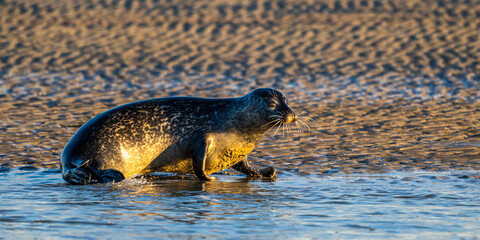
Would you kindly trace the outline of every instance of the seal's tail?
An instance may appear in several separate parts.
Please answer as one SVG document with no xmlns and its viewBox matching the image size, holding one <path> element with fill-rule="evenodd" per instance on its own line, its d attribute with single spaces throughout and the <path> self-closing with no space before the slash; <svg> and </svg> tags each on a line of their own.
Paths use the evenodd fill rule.
<svg viewBox="0 0 480 240">
<path fill-rule="evenodd" d="M 121 181 L 125 179 L 124 175 L 119 171 L 114 169 L 98 170 L 94 169 L 89 166 L 89 160 L 85 162 L 80 166 L 75 168 L 66 169 L 62 169 L 64 170 L 62 174 L 63 179 L 69 183 L 78 185 L 79 184 L 106 183 L 109 182 L 116 182 Z"/>
</svg>

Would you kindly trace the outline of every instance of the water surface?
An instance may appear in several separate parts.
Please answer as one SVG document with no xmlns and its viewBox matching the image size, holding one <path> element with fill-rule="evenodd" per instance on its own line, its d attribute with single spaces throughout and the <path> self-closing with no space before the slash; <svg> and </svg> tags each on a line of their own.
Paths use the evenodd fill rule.
<svg viewBox="0 0 480 240">
<path fill-rule="evenodd" d="M 480 200 L 478 196 L 480 171 L 459 172 L 417 172 L 386 174 L 365 174 L 324 176 L 308 175 L 300 176 L 282 172 L 276 182 L 247 180 L 240 175 L 216 175 L 219 179 L 213 182 L 201 182 L 192 178 L 167 175 L 156 175 L 152 177 L 131 179 L 120 183 L 79 186 L 65 185 L 58 170 L 45 169 L 16 169 L 2 171 L 0 191 L 0 231 L 3 238 L 39 238 L 48 239 L 61 238 L 130 239 L 134 237 L 147 238 L 184 238 L 235 239 L 244 238 L 267 239 L 417 239 L 471 239 L 479 237 Z"/>
</svg>

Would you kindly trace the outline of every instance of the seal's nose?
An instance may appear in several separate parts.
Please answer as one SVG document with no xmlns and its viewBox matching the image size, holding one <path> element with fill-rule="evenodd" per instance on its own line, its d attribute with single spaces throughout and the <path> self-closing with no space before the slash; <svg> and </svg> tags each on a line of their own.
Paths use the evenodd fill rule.
<svg viewBox="0 0 480 240">
<path fill-rule="evenodd" d="M 287 114 L 285 121 L 286 124 L 289 124 L 294 122 L 297 121 L 297 117 L 295 113 L 293 112 L 291 112 Z"/>
</svg>

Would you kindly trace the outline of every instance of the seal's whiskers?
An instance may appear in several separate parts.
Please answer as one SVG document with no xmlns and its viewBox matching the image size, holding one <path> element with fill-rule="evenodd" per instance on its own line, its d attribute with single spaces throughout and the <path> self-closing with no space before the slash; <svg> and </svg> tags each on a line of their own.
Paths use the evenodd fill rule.
<svg viewBox="0 0 480 240">
<path fill-rule="evenodd" d="M 273 120 L 263 125 L 262 124 L 262 128 L 267 127 L 265 126 L 269 125 L 273 123 L 275 123 L 282 120 L 278 119 L 274 119 L 276 120 Z M 270 127 L 267 131 L 271 129 L 271 128 L 274 126 Z"/>
<path fill-rule="evenodd" d="M 280 128 L 280 126 L 284 125 L 283 124 L 283 121 L 281 121 L 280 118 L 276 125 L 278 125 L 276 130 L 273 135 L 275 136 Z"/>
<path fill-rule="evenodd" d="M 306 112 L 302 112 L 298 114 L 297 113 L 297 118 L 296 125 L 301 129 L 302 133 L 306 133 L 304 132 L 306 131 L 310 132 L 311 130 L 309 126 L 306 122 L 310 121 L 312 119 L 309 117 L 303 116 L 307 113 Z"/>
<path fill-rule="evenodd" d="M 290 125 L 286 125 L 287 135 L 288 138 L 290 135 L 291 126 Z"/>
<path fill-rule="evenodd" d="M 308 131 L 309 133 L 311 130 L 308 124 L 303 121 L 299 119 L 297 119 L 298 125 L 298 127 L 299 125 L 301 129 L 302 127 L 302 131 L 304 126 Z"/>
<path fill-rule="evenodd" d="M 298 122 L 298 118 L 297 121 L 295 123 L 297 127 L 297 131 L 299 135 L 301 135 L 305 133 L 302 127 L 302 125 L 301 127 L 299 123 Z"/>
<path fill-rule="evenodd" d="M 281 119 L 276 119 L 264 125 L 265 126 L 269 124 L 274 123 L 264 134 L 264 135 L 273 128 L 280 124 L 281 124 Z"/>
</svg>

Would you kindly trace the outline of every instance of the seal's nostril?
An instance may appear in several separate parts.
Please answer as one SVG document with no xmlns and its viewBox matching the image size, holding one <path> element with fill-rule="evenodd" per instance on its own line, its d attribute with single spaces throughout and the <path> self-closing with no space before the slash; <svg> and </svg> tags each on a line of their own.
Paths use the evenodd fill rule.
<svg viewBox="0 0 480 240">
<path fill-rule="evenodd" d="M 297 119 L 297 118 L 296 114 L 292 112 L 293 113 L 290 113 L 288 114 L 286 119 L 286 123 L 292 123 L 296 121 Z"/>
</svg>

